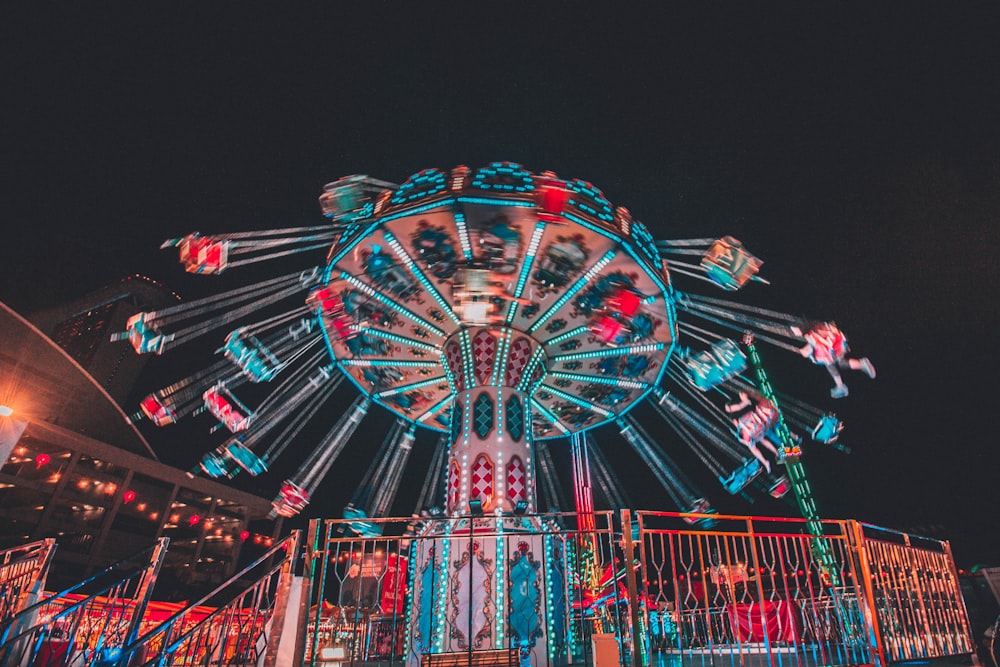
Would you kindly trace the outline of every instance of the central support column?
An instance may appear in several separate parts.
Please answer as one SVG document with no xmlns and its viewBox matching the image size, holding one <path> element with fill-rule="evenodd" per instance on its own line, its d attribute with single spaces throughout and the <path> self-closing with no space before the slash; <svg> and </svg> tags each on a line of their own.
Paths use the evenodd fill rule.
<svg viewBox="0 0 1000 667">
<path fill-rule="evenodd" d="M 531 440 L 524 395 L 510 388 L 477 387 L 461 393 L 457 398 L 452 419 L 459 419 L 460 431 L 457 440 L 452 444 L 448 462 L 447 513 L 451 516 L 485 513 L 512 513 L 516 508 L 521 513 L 534 513 L 536 504 Z"/>
<path fill-rule="evenodd" d="M 541 370 L 542 358 L 536 352 L 538 345 L 532 338 L 514 329 L 461 330 L 444 346 L 444 356 L 457 391 L 452 418 L 452 443 L 448 462 L 446 508 L 449 516 L 461 516 L 473 513 L 535 512 L 536 502 L 529 400 L 522 389 L 531 384 L 532 377 Z"/>
<path fill-rule="evenodd" d="M 461 329 L 445 344 L 443 353 L 456 393 L 452 416 L 451 445 L 447 463 L 446 518 L 429 521 L 411 547 L 413 570 L 413 598 L 409 615 L 408 666 L 419 667 L 422 655 L 515 650 L 521 667 L 565 664 L 569 623 L 566 540 L 560 531 L 537 516 L 529 398 L 531 386 L 543 373 L 544 359 L 534 339 L 513 329 Z"/>
</svg>

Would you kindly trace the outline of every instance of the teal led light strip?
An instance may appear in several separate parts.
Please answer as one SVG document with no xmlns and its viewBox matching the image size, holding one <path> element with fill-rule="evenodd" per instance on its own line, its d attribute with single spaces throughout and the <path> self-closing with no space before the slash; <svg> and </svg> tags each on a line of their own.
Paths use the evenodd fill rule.
<svg viewBox="0 0 1000 667">
<path fill-rule="evenodd" d="M 414 275 L 444 312 L 448 314 L 455 324 L 461 324 L 461 321 L 453 311 L 450 304 L 443 297 L 433 284 L 429 281 L 423 272 L 392 233 L 386 230 L 382 234 L 390 246 L 409 271 Z"/>
<path fill-rule="evenodd" d="M 518 164 L 510 162 L 495 162 L 477 170 L 472 179 L 470 184 L 472 188 L 483 190 L 493 190 L 524 193 L 534 190 L 534 181 L 531 173 Z M 492 179 L 498 176 L 506 176 L 521 182 L 518 184 L 490 182 L 486 179 Z"/>
<path fill-rule="evenodd" d="M 500 386 L 499 383 L 504 379 L 502 370 L 506 368 L 508 355 L 512 333 L 510 329 L 506 329 L 499 343 L 493 366 L 491 377 L 489 382 L 490 386 Z"/>
<path fill-rule="evenodd" d="M 463 328 L 460 331 L 460 341 L 463 365 L 463 371 L 466 382 L 466 389 L 476 386 L 478 381 L 474 373 L 474 369 L 471 340 L 467 329 Z"/>
<path fill-rule="evenodd" d="M 392 358 L 387 358 L 383 359 L 345 359 L 340 362 L 342 365 L 350 367 L 384 367 L 393 366 L 411 368 L 430 368 L 439 366 L 438 362 L 426 361 L 403 361 Z"/>
<path fill-rule="evenodd" d="M 433 378 L 405 385 L 388 390 L 380 392 L 374 395 L 375 399 L 380 399 L 396 395 L 421 388 L 433 384 L 439 383 L 446 378 L 443 376 L 438 376 Z"/>
<path fill-rule="evenodd" d="M 538 221 L 536 225 L 529 243 L 524 261 L 522 265 L 521 272 L 513 295 L 515 299 L 520 298 L 529 275 L 533 266 L 534 261 L 546 224 L 544 221 Z M 514 301 L 508 302 L 508 310 L 506 318 L 506 324 L 510 325 L 516 312 L 518 304 Z"/>
<path fill-rule="evenodd" d="M 446 175 L 438 169 L 428 169 L 420 172 L 414 176 L 396 190 L 390 202 L 393 205 L 409 203 L 435 195 L 445 190 L 447 183 Z M 419 188 L 426 185 L 424 189 Z"/>
<path fill-rule="evenodd" d="M 521 380 L 515 390 L 522 393 L 526 392 L 529 385 L 534 374 L 535 365 L 539 363 L 544 353 L 542 347 L 537 347 L 531 358 L 522 371 L 522 375 Z M 540 379 L 544 379 L 545 375 L 544 372 Z"/>
<path fill-rule="evenodd" d="M 576 336 L 590 331 L 589 327 L 585 326 L 580 326 L 564 333 L 549 340 L 544 343 L 545 346 L 554 345 Z"/>
<path fill-rule="evenodd" d="M 613 417 L 613 413 L 593 403 L 589 402 L 545 384 L 545 390 L 553 395 L 573 403 L 581 407 L 588 408 L 607 418 Z"/>
<path fill-rule="evenodd" d="M 444 207 L 450 204 L 452 199 L 449 197 L 422 205 L 398 211 L 390 215 L 385 215 L 379 219 L 379 224 L 383 224 L 398 219 L 427 212 L 435 209 Z"/>
<path fill-rule="evenodd" d="M 441 365 L 445 373 L 445 376 L 449 384 L 450 391 L 449 393 L 453 395 L 457 392 L 458 388 L 453 373 L 443 354 L 442 355 Z"/>
<path fill-rule="evenodd" d="M 464 213 L 455 205 L 453 214 L 463 254 L 466 260 L 471 260 L 473 256 L 471 246 L 468 229 Z"/>
<path fill-rule="evenodd" d="M 604 254 L 587 272 L 582 275 L 572 287 L 543 314 L 532 325 L 527 331 L 533 334 L 546 321 L 577 293 L 590 282 L 590 280 L 606 266 L 616 254 L 615 249 L 611 249 Z"/>
<path fill-rule="evenodd" d="M 436 636 L 435 647 L 435 653 L 442 653 L 444 649 L 444 639 L 448 634 L 446 630 L 445 617 L 449 596 L 445 594 L 438 594 L 434 613 L 436 622 L 432 624 L 432 636 Z M 450 521 L 445 529 L 445 533 L 442 557 L 438 573 L 438 591 L 448 591 L 448 565 L 450 561 L 450 553 L 451 541 L 448 537 L 452 531 Z"/>
<path fill-rule="evenodd" d="M 429 352 L 437 352 L 439 349 L 431 345 L 402 336 L 375 328 L 365 328 L 363 333 L 369 335 L 396 342 Z"/>
<path fill-rule="evenodd" d="M 504 575 L 506 560 L 504 533 L 504 521 L 502 517 L 496 520 L 496 553 L 497 553 L 494 597 L 497 606 L 496 615 L 496 626 L 495 649 L 503 649 L 506 641 L 505 616 L 506 581 Z"/>
<path fill-rule="evenodd" d="M 631 389 L 649 389 L 650 385 L 646 383 L 599 376 L 594 376 L 571 373 L 559 372 L 551 372 L 549 375 L 554 378 L 571 380 L 586 383 L 591 383 Z"/>
<path fill-rule="evenodd" d="M 412 636 L 414 632 L 414 624 L 413 611 L 414 601 L 417 596 L 413 594 L 406 596 L 405 622 L 407 630 L 404 641 L 404 655 L 409 655 L 412 644 Z M 414 539 L 410 544 L 408 552 L 408 561 L 411 565 L 407 569 L 407 579 L 406 583 L 408 591 L 413 591 L 418 571 L 418 554 L 416 546 L 419 542 Z M 399 560 L 404 557 L 401 551 L 398 555 Z M 400 564 L 397 560 L 397 568 Z"/>
<path fill-rule="evenodd" d="M 555 415 L 548 410 L 536 399 L 532 398 L 531 402 L 533 407 L 540 413 L 555 425 L 558 429 L 564 433 L 569 433 L 569 429 L 564 425 L 561 422 Z"/>
<path fill-rule="evenodd" d="M 575 179 L 567 184 L 570 190 L 575 193 L 589 197 L 601 210 L 596 209 L 589 204 L 584 203 L 576 199 L 570 198 L 569 203 L 597 218 L 609 223 L 614 223 L 613 213 L 611 204 L 600 190 L 594 186 L 578 179 Z"/>
<path fill-rule="evenodd" d="M 476 204 L 494 206 L 501 206 L 527 208 L 534 208 L 535 204 L 531 201 L 523 201 L 483 197 L 467 197 L 463 196 L 458 198 L 458 202 L 465 204 Z"/>
<path fill-rule="evenodd" d="M 449 395 L 430 408 L 423 414 L 418 417 L 416 421 L 422 423 L 439 412 L 454 403 L 454 387 Z"/>
<path fill-rule="evenodd" d="M 618 356 L 654 351 L 660 351 L 664 349 L 665 343 L 651 343 L 641 345 L 626 347 L 611 347 L 594 351 L 574 353 L 552 357 L 552 363 L 554 364 L 559 362 L 577 360 Z"/>
<path fill-rule="evenodd" d="M 409 319 L 417 323 L 439 337 L 445 337 L 445 332 L 427 321 L 415 313 L 400 305 L 394 300 L 377 291 L 366 283 L 342 270 L 340 274 L 341 279 L 365 294 L 373 298 Z"/>
<path fill-rule="evenodd" d="M 547 627 L 547 635 L 549 639 L 547 643 L 548 654 L 550 663 L 555 661 L 556 653 L 556 646 L 557 642 L 551 640 L 554 638 L 553 627 L 555 616 L 555 611 L 553 595 L 553 585 L 552 581 L 554 560 L 550 534 L 546 533 L 542 538 L 544 542 L 545 558 L 545 565 L 543 574 L 546 587 Z"/>
<path fill-rule="evenodd" d="M 338 262 L 352 250 L 362 238 L 366 238 L 369 232 L 373 230 L 380 223 L 377 221 L 373 221 L 363 230 L 359 232 L 356 238 L 347 241 L 345 246 L 334 256 L 328 262 L 323 275 L 322 282 L 329 283 L 335 266 Z"/>
</svg>

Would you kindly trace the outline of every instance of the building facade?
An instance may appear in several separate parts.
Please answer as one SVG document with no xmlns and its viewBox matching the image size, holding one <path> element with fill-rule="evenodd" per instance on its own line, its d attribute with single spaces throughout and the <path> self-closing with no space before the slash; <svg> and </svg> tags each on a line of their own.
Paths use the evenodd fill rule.
<svg viewBox="0 0 1000 667">
<path fill-rule="evenodd" d="M 171 538 L 164 570 L 186 584 L 217 584 L 235 572 L 240 563 L 268 545 L 281 531 L 281 522 L 270 520 L 271 501 L 208 479 L 193 476 L 159 461 L 153 449 L 102 384 L 85 370 L 83 362 L 107 370 L 111 355 L 105 332 L 114 326 L 114 308 L 102 312 L 100 303 L 107 294 L 98 293 L 94 309 L 79 303 L 59 316 L 38 320 L 66 338 L 67 350 L 57 344 L 36 326 L 0 302 L 0 462 L 0 548 L 52 536 L 58 544 L 48 586 L 69 585 L 148 546 L 163 535 Z M 109 387 L 120 396 L 128 395 L 134 374 L 132 369 Z M 65 333 L 79 325 L 76 336 Z"/>
</svg>

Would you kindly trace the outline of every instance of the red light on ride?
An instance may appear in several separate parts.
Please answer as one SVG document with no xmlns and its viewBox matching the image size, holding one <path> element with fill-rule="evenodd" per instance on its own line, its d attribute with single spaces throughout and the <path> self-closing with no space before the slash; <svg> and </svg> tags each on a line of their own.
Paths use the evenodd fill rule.
<svg viewBox="0 0 1000 667">
<path fill-rule="evenodd" d="M 49 463 L 51 459 L 49 455 L 44 453 L 39 453 L 36 458 L 36 469 L 39 469 L 43 466 Z"/>
<path fill-rule="evenodd" d="M 242 530 L 240 533 L 240 537 L 241 541 L 246 541 L 250 536 L 250 532 L 247 530 Z"/>
<path fill-rule="evenodd" d="M 200 522 L 201 518 L 198 514 L 193 514 L 188 518 L 188 522 L 191 527 L 196 525 Z"/>
<path fill-rule="evenodd" d="M 131 503 L 136 497 L 136 493 L 131 490 L 126 490 L 123 495 L 123 503 L 127 504 Z"/>
</svg>

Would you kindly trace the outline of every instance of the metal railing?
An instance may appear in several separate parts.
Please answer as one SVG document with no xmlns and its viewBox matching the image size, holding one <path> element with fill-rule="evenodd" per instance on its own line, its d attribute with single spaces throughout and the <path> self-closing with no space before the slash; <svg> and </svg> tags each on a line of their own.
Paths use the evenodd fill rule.
<svg viewBox="0 0 1000 667">
<path fill-rule="evenodd" d="M 0 630 L 0 663 L 25 666 L 50 663 L 77 666 L 105 663 L 119 654 L 122 648 L 135 640 L 152 588 L 166 552 L 169 538 L 160 538 L 155 544 L 83 581 L 27 607 L 11 618 Z"/>
<path fill-rule="evenodd" d="M 885 664 L 905 660 L 971 654 L 974 646 L 948 543 L 907 536 L 853 521 L 823 521 L 823 537 L 811 536 L 800 519 L 621 511 L 594 514 L 594 531 L 578 529 L 589 524 L 574 514 L 369 520 L 363 526 L 345 520 L 312 523 L 306 561 L 312 585 L 301 654 L 306 665 L 371 663 L 416 665 L 427 654 L 458 661 L 462 653 L 516 649 L 536 667 L 596 662 L 597 640 L 614 642 L 621 665 L 637 666 L 677 661 L 745 664 L 748 659 L 791 665 Z M 546 577 L 536 582 L 543 633 L 528 638 L 515 627 L 514 589 L 527 585 L 515 567 L 530 550 L 532 565 Z M 822 539 L 825 558 L 817 556 L 816 539 Z M 352 528 L 375 537 L 352 536 Z"/>
<path fill-rule="evenodd" d="M 631 646 L 622 554 L 617 540 L 616 513 L 606 512 L 588 515 L 595 529 L 580 531 L 574 514 L 492 516 L 398 520 L 369 520 L 379 537 L 350 536 L 351 522 L 331 520 L 311 523 L 307 565 L 313 578 L 303 658 L 306 665 L 321 665 L 333 660 L 346 666 L 378 660 L 382 665 L 419 664 L 423 655 L 469 655 L 489 651 L 506 657 L 511 649 L 537 667 L 583 661 L 594 633 L 617 637 L 625 654 Z"/>
<path fill-rule="evenodd" d="M 351 666 L 361 662 L 418 667 L 432 656 L 442 664 L 483 664 L 504 660 L 540 667 L 615 662 L 633 667 L 670 662 L 745 665 L 748 660 L 780 665 L 876 665 L 973 653 L 975 649 L 949 543 L 911 536 L 853 521 L 823 521 L 823 536 L 811 535 L 799 519 L 623 511 L 585 514 L 506 515 L 311 521 L 308 540 L 294 533 L 226 583 L 147 632 L 141 624 L 167 540 L 73 587 L 26 607 L 0 625 L 0 664 L 35 665 L 56 656 L 64 665 L 274 665 L 283 628 L 295 626 L 295 664 Z M 304 548 L 301 604 L 287 607 L 301 544 Z"/>
<path fill-rule="evenodd" d="M 280 591 L 290 578 L 293 564 L 298 555 L 301 532 L 295 531 L 237 574 L 203 597 L 176 613 L 123 649 L 117 664 L 121 666 L 156 665 L 184 666 L 189 665 L 257 665 L 269 648 L 273 648 L 274 632 L 280 632 L 280 627 L 268 632 L 276 611 L 282 608 L 278 601 Z"/>
<path fill-rule="evenodd" d="M 55 540 L 50 538 L 0 551 L 0 628 L 4 626 L 11 618 L 25 607 L 33 603 L 44 588 L 48 571 L 55 548 Z"/>
<path fill-rule="evenodd" d="M 861 548 L 859 555 L 870 585 L 867 597 L 877 621 L 886 660 L 890 662 L 941 657 L 975 652 L 967 613 L 949 545 L 945 542 L 913 536 L 864 523 L 853 523 Z"/>
<path fill-rule="evenodd" d="M 715 516 L 712 530 L 699 530 L 685 524 L 683 514 L 639 512 L 638 517 L 647 604 L 642 606 L 649 628 L 649 652 L 691 658 L 705 653 L 740 665 L 747 654 L 764 653 L 772 664 L 885 664 L 898 661 L 970 654 L 974 651 L 968 620 L 948 543 L 913 537 L 853 521 L 822 521 L 827 560 L 821 560 L 802 520 Z"/>
</svg>

